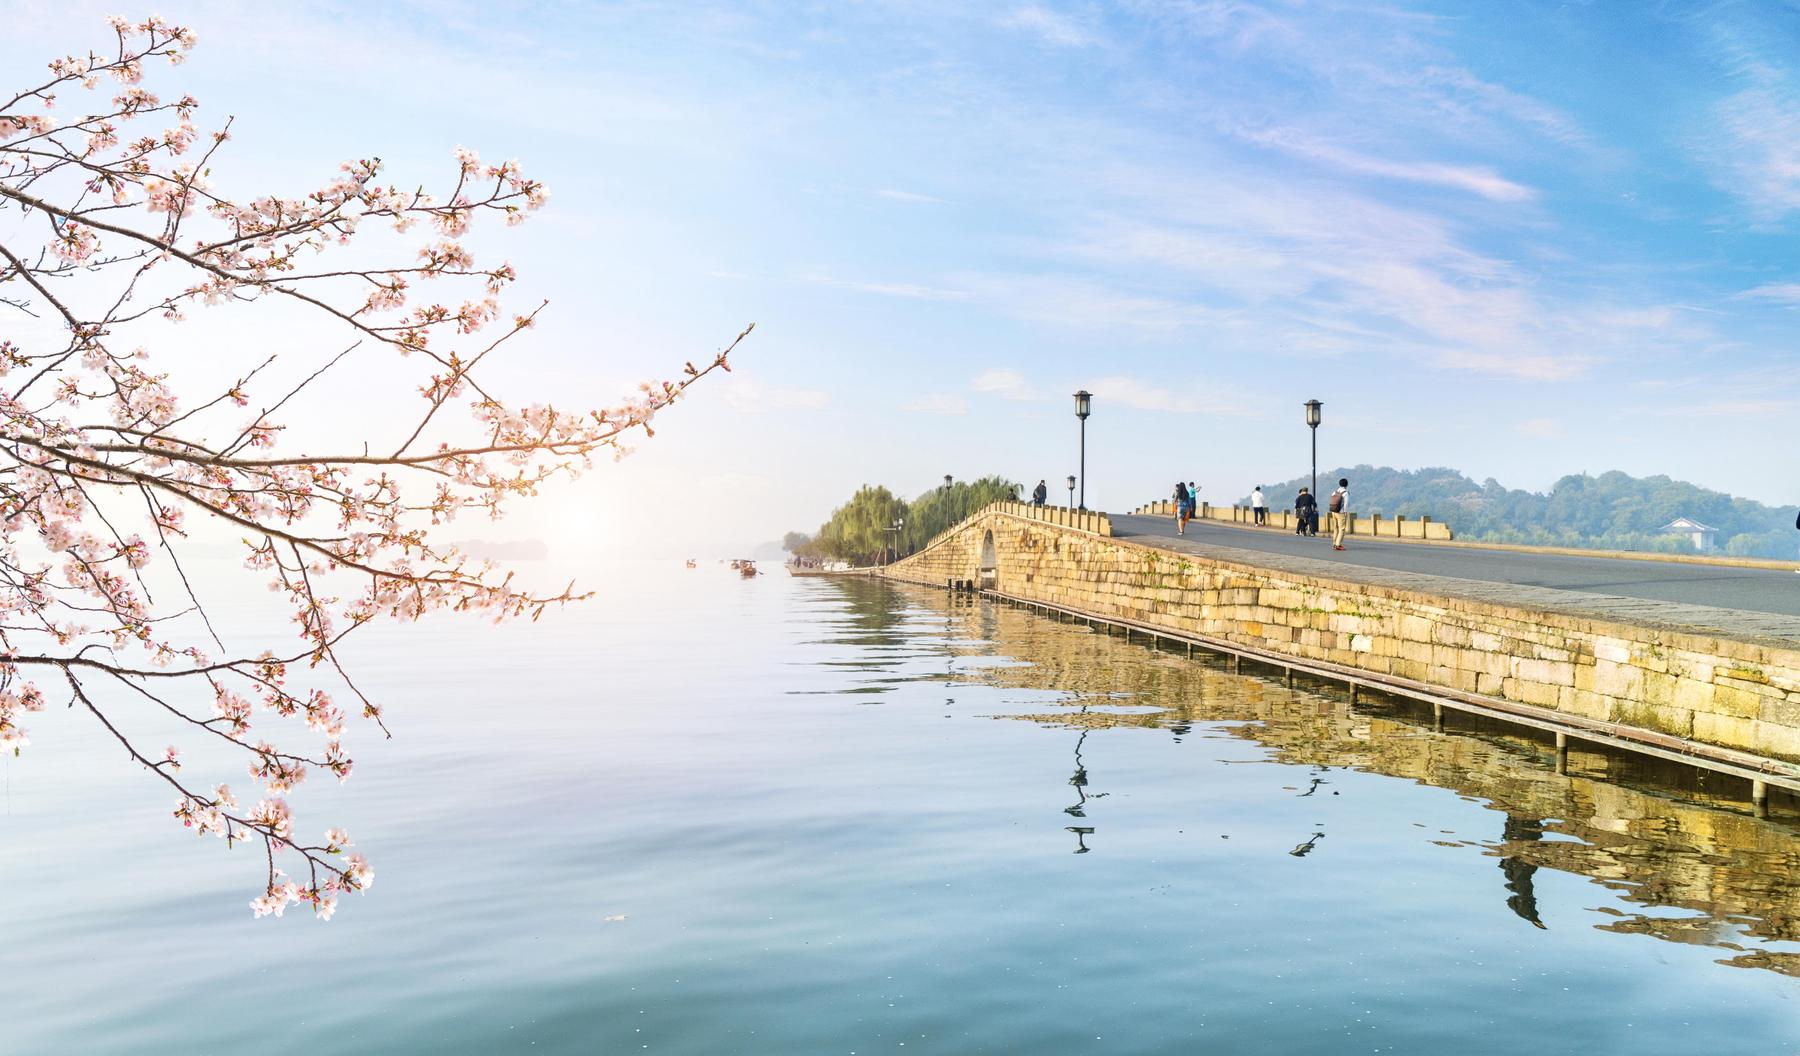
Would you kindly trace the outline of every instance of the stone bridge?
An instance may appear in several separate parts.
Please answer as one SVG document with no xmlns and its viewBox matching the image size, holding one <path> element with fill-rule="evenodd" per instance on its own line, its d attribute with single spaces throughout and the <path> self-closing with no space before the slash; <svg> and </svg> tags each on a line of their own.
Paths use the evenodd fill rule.
<svg viewBox="0 0 1800 1056">
<path fill-rule="evenodd" d="M 1266 543 L 1301 544 L 1245 526 L 1212 526 L 1205 542 L 1138 534 L 1122 526 L 1141 520 L 1002 501 L 940 535 L 918 553 L 873 573 L 883 577 L 942 588 L 975 589 L 1156 635 L 1244 650 L 1253 658 L 1343 677 L 1351 684 L 1481 704 L 1558 733 L 1632 742 L 1655 754 L 1723 759 L 1731 773 L 1766 773 L 1776 786 L 1799 789 L 1800 717 L 1800 616 L 1778 611 L 1749 611 L 1494 580 L 1459 578 L 1249 549 Z M 1721 591 L 1763 575 L 1790 594 L 1800 593 L 1791 570 L 1713 569 L 1645 561 L 1557 557 L 1543 560 L 1608 562 L 1610 581 L 1630 581 L 1625 565 L 1653 586 L 1678 573 L 1722 582 Z M 1403 552 L 1392 561 L 1494 558 L 1421 540 L 1375 544 Z"/>
</svg>

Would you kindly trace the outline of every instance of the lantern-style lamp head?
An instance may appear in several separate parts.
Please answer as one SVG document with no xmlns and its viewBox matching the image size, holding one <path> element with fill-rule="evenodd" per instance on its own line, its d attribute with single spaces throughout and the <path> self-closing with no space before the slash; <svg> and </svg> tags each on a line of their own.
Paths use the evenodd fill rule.
<svg viewBox="0 0 1800 1056">
<path fill-rule="evenodd" d="M 1072 490 L 1076 485 L 1076 477 L 1072 474 L 1067 477 L 1067 487 Z"/>
<path fill-rule="evenodd" d="M 1075 413 L 1077 418 L 1084 420 L 1090 415 L 1092 394 L 1083 389 L 1074 394 L 1075 402 Z"/>
<path fill-rule="evenodd" d="M 1322 422 L 1322 402 L 1315 399 L 1307 401 L 1304 405 L 1306 414 L 1306 421 L 1309 426 L 1316 429 Z"/>
<path fill-rule="evenodd" d="M 953 476 L 950 474 L 945 474 L 943 479 L 944 481 L 944 487 L 947 488 L 951 486 L 953 481 Z"/>
</svg>

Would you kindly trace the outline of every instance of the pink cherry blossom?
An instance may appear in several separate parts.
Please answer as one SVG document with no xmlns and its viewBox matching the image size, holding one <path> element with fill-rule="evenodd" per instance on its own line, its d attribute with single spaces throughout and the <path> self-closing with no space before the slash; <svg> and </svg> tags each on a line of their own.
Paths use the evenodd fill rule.
<svg viewBox="0 0 1800 1056">
<path fill-rule="evenodd" d="M 11 471 L 0 481 L 0 749 L 18 754 L 31 745 L 20 719 L 52 702 L 93 718 L 151 780 L 163 782 L 174 796 L 172 816 L 195 836 L 259 843 L 267 879 L 250 905 L 256 916 L 306 902 L 322 921 L 336 913 L 341 894 L 368 890 L 375 873 L 347 835 L 330 827 L 318 846 L 299 839 L 289 796 L 315 769 L 345 782 L 355 771 L 354 749 L 387 733 L 387 713 L 360 686 L 339 648 L 345 637 L 378 619 L 417 620 L 440 611 L 517 619 L 589 596 L 570 585 L 538 592 L 443 541 L 443 526 L 470 515 L 497 517 L 550 484 L 625 453 L 632 435 L 715 370 L 748 334 L 604 409 L 505 400 L 484 384 L 486 364 L 517 345 L 543 306 L 520 311 L 503 304 L 518 275 L 509 264 L 478 260 L 464 237 L 482 225 L 513 225 L 545 205 L 548 191 L 515 161 L 487 164 L 471 148 L 456 148 L 435 195 L 420 188 L 427 173 L 388 176 L 373 155 L 320 167 L 315 180 L 254 191 L 211 186 L 231 122 L 161 81 L 195 44 L 190 29 L 152 17 L 109 18 L 103 46 L 52 60 L 0 113 L 0 207 L 35 219 L 0 226 L 0 311 L 22 310 L 61 329 L 42 348 L 0 339 L 0 374 Z M 196 552 L 187 533 L 242 540 L 242 575 L 262 582 L 292 635 L 236 650 L 187 568 Z M 223 325 L 244 326 L 242 342 L 205 347 L 213 373 L 172 375 L 163 365 L 169 325 L 214 305 L 234 305 Z M 334 388 L 366 390 L 386 401 L 382 415 L 335 434 L 295 415 Z M 256 786 L 245 805 L 212 773 L 188 784 L 215 754 L 140 747 L 139 731 L 166 729 L 191 747 L 197 737 L 242 765 Z M 307 314 L 337 331 L 331 345 L 293 353 L 286 342 L 271 342 L 284 316 L 255 317 L 264 303 Z M 392 390 L 375 389 L 396 357 L 413 376 Z M 262 350 L 284 344 L 278 368 Z"/>
</svg>

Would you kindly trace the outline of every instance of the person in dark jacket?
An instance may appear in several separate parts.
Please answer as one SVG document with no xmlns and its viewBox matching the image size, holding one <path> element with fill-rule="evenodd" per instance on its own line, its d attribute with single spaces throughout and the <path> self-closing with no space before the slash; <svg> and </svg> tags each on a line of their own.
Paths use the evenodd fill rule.
<svg viewBox="0 0 1800 1056">
<path fill-rule="evenodd" d="M 1033 492 L 1032 499 L 1032 503 L 1037 506 L 1044 506 L 1047 501 L 1047 486 L 1045 480 L 1040 480 Z"/>
<path fill-rule="evenodd" d="M 1317 502 L 1306 487 L 1301 487 L 1295 501 L 1296 525 L 1296 535 L 1317 535 Z"/>
</svg>

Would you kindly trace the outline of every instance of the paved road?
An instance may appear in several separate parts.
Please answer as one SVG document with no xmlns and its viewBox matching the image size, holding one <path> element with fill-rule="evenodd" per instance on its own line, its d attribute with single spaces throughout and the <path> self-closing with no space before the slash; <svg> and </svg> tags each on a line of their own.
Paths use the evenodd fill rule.
<svg viewBox="0 0 1800 1056">
<path fill-rule="evenodd" d="M 1278 529 L 1253 530 L 1197 521 L 1190 523 L 1185 537 L 1176 536 L 1172 517 L 1112 515 L 1115 536 L 1178 550 L 1191 550 L 1193 544 L 1309 558 L 1335 564 L 1513 585 L 1788 616 L 1800 616 L 1800 576 L 1791 571 L 1448 547 L 1349 538 L 1346 552 L 1333 552 L 1326 536 L 1303 538 Z"/>
</svg>

